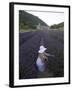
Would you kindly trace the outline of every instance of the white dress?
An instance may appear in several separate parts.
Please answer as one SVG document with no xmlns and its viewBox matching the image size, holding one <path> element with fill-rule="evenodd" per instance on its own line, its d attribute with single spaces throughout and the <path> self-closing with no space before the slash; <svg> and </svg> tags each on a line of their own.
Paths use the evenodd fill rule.
<svg viewBox="0 0 72 90">
<path fill-rule="evenodd" d="M 41 72 L 45 71 L 45 63 L 40 59 L 42 58 L 38 57 L 36 63 L 37 66 L 39 71 Z"/>
</svg>

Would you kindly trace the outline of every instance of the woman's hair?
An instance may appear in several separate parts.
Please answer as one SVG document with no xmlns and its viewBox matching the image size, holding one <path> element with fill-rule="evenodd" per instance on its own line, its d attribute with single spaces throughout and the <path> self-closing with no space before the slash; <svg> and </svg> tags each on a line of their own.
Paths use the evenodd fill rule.
<svg viewBox="0 0 72 90">
<path fill-rule="evenodd" d="M 39 53 L 39 57 L 42 58 L 40 59 L 44 61 L 45 59 L 45 61 L 49 59 L 48 58 L 44 53 Z"/>
</svg>

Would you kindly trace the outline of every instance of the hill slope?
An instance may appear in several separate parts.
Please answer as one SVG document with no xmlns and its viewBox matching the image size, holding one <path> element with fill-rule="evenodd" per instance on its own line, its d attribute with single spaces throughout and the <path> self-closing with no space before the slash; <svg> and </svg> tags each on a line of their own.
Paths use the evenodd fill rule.
<svg viewBox="0 0 72 90">
<path fill-rule="evenodd" d="M 57 24 L 55 24 L 50 26 L 51 29 L 64 29 L 64 22 Z"/>
<path fill-rule="evenodd" d="M 42 25 L 47 26 L 47 24 L 40 19 L 38 17 L 28 13 L 24 11 L 20 10 L 19 13 L 19 28 L 22 29 L 27 29 L 32 28 L 30 29 L 35 29 L 38 24 L 40 23 Z"/>
</svg>

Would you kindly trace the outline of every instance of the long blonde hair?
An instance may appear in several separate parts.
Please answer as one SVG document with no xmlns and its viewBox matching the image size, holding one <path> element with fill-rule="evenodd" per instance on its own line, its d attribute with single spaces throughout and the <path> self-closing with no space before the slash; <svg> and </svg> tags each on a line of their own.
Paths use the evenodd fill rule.
<svg viewBox="0 0 72 90">
<path fill-rule="evenodd" d="M 48 57 L 43 53 L 39 53 L 38 57 L 40 57 L 42 61 L 48 61 Z"/>
</svg>

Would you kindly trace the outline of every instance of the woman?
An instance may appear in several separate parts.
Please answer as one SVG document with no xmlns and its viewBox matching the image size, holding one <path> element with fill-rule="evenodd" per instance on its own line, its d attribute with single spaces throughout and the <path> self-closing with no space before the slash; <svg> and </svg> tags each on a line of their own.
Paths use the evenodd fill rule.
<svg viewBox="0 0 72 90">
<path fill-rule="evenodd" d="M 46 68 L 46 63 L 48 60 L 48 56 L 47 58 L 48 54 L 44 51 L 46 51 L 47 47 L 46 49 L 43 45 L 41 46 L 40 47 L 40 48 L 38 52 L 38 57 L 36 63 L 37 66 L 39 71 L 42 72 L 44 72 Z"/>
</svg>

